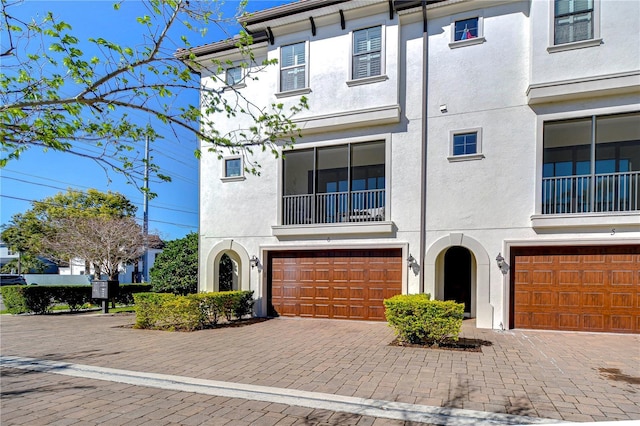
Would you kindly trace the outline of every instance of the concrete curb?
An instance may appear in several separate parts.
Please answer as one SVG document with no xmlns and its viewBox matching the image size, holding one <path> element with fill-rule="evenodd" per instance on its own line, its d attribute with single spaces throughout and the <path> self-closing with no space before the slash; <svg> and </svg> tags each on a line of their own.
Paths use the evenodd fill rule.
<svg viewBox="0 0 640 426">
<path fill-rule="evenodd" d="M 444 425 L 482 425 L 547 424 L 565 423 L 560 420 L 451 408 L 430 406 L 336 395 L 298 390 L 201 379 L 180 376 L 132 371 L 14 356 L 0 356 L 0 366 L 4 367 L 121 383 L 133 385 L 242 399 L 268 402 L 375 417 Z"/>
</svg>

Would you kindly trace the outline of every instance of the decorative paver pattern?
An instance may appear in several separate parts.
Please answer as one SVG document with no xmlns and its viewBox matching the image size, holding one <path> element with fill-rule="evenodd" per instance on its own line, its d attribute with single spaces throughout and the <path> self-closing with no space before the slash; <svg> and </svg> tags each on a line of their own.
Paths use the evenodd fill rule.
<svg viewBox="0 0 640 426">
<path fill-rule="evenodd" d="M 479 353 L 389 346 L 394 332 L 384 323 L 326 320 L 276 319 L 241 327 L 223 328 L 186 333 L 138 330 L 127 327 L 135 321 L 132 315 L 80 315 L 6 316 L 0 318 L 0 354 L 29 357 L 137 371 L 302 390 L 391 401 L 576 421 L 640 420 L 640 336 L 511 330 L 502 332 L 476 329 L 471 320 L 464 323 L 464 337 L 486 340 L 492 343 Z M 387 419 L 345 417 L 336 423 L 337 413 L 291 406 L 232 399 L 222 402 L 214 397 L 186 393 L 112 384 L 2 368 L 2 424 L 38 424 L 22 418 L 29 413 L 43 422 L 54 412 L 65 414 L 55 418 L 63 424 L 94 424 L 108 416 L 114 424 L 254 424 L 343 424 L 395 424 Z M 238 406 L 246 407 L 246 417 L 237 418 L 242 413 Z M 175 400 L 188 400 L 179 404 L 161 403 Z M 125 422 L 131 415 L 140 420 Z M 309 416 L 321 416 L 312 422 Z"/>
</svg>

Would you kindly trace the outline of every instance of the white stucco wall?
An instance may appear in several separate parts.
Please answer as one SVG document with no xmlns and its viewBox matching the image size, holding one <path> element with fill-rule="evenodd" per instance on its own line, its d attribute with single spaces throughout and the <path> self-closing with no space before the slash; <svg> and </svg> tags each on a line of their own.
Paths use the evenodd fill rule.
<svg viewBox="0 0 640 426">
<path fill-rule="evenodd" d="M 585 79 L 640 70 L 639 32 L 630 30 L 640 26 L 640 2 L 600 2 L 601 46 L 549 53 L 550 5 L 544 1 L 503 2 L 487 0 L 436 4 L 429 7 L 428 38 L 427 160 L 425 256 L 419 260 L 421 152 L 424 88 L 422 82 L 424 44 L 420 9 L 404 13 L 390 21 L 387 10 L 371 6 L 376 13 L 367 17 L 366 7 L 351 14 L 343 31 L 336 14 L 318 19 L 317 35 L 313 37 L 307 25 L 273 26 L 276 46 L 260 45 L 257 58 L 279 58 L 278 45 L 306 41 L 309 47 L 310 109 L 296 117 L 304 123 L 320 123 L 295 144 L 299 148 L 385 139 L 387 146 L 387 218 L 396 226 L 393 234 L 344 234 L 337 225 L 334 232 L 313 235 L 275 236 L 281 195 L 282 162 L 269 153 L 256 153 L 253 159 L 262 165 L 260 176 L 245 175 L 244 180 L 222 181 L 224 163 L 204 148 L 201 162 L 200 267 L 200 290 L 214 290 L 212 262 L 222 250 L 238 248 L 240 262 L 244 262 L 244 278 L 257 297 L 258 314 L 264 314 L 266 275 L 261 267 L 249 268 L 245 263 L 254 255 L 264 262 L 267 251 L 299 248 L 397 247 L 416 258 L 425 275 L 425 292 L 442 298 L 444 251 L 457 244 L 469 249 L 473 257 L 473 310 L 478 327 L 499 328 L 508 326 L 510 275 L 501 273 L 494 258 L 500 253 L 508 260 L 510 247 L 517 245 L 574 244 L 599 244 L 640 242 L 640 217 L 636 215 L 561 218 L 540 228 L 539 214 L 543 123 L 548 120 L 640 110 L 640 98 L 626 88 L 610 90 L 591 97 L 573 98 L 569 89 L 552 99 L 539 96 L 532 102 L 530 91 L 532 85 L 572 79 Z M 350 61 L 351 30 L 378 24 L 384 24 L 386 80 L 348 87 Z M 276 98 L 279 68 L 274 66 L 261 73 L 259 81 L 248 81 L 243 91 L 260 103 L 281 102 L 290 106 L 299 96 Z M 450 158 L 451 132 L 474 128 L 481 132 L 481 153 L 465 161 Z M 482 18 L 483 42 L 451 46 L 452 22 L 471 17 Z M 417 273 L 405 271 L 403 292 L 414 293 L 421 289 Z M 240 119 L 221 121 L 228 130 L 247 123 Z M 384 108 L 397 104 L 400 118 L 394 121 Z M 385 122 L 371 119 L 375 111 L 385 110 Z M 363 125 L 354 115 L 363 110 L 370 121 Z M 613 25 L 618 20 L 627 25 Z"/>
<path fill-rule="evenodd" d="M 553 44 L 553 2 L 535 1 L 530 2 L 531 10 L 530 14 L 532 43 L 531 56 L 531 84 L 561 81 L 612 74 L 629 71 L 638 71 L 640 67 L 640 33 L 637 29 L 640 15 L 640 2 L 624 0 L 594 0 L 596 11 L 595 30 L 601 40 L 596 46 L 550 53 L 546 49 Z"/>
</svg>

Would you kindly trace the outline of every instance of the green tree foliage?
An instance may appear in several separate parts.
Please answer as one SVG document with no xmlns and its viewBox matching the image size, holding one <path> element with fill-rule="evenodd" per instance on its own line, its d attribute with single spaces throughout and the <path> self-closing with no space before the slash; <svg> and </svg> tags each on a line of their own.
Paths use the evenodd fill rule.
<svg viewBox="0 0 640 426">
<path fill-rule="evenodd" d="M 187 130 L 214 152 L 224 149 L 251 154 L 253 149 L 269 150 L 277 155 L 277 142 L 292 143 L 298 131 L 290 118 L 307 105 L 304 98 L 289 109 L 280 104 L 259 105 L 249 102 L 238 91 L 235 97 L 220 89 L 221 80 L 216 77 L 229 65 L 218 60 L 196 61 L 189 40 L 198 35 L 197 44 L 207 44 L 206 28 L 236 20 L 242 10 L 242 2 L 236 16 L 223 19 L 218 1 L 158 0 L 141 0 L 145 15 L 131 20 L 127 33 L 131 41 L 129 46 L 100 37 L 79 40 L 69 23 L 49 11 L 40 19 L 20 17 L 19 0 L 1 0 L 0 28 L 2 32 L 0 54 L 2 69 L 0 76 L 0 148 L 4 155 L 0 159 L 0 167 L 19 158 L 22 153 L 31 148 L 60 151 L 94 160 L 105 169 L 122 173 L 136 186 L 142 179 L 144 161 L 141 146 L 145 138 L 154 141 L 161 137 L 154 129 L 153 123 L 163 123 L 174 136 Z M 251 79 L 265 67 L 276 61 L 257 63 L 249 48 L 252 38 L 242 32 L 235 43 L 245 56 L 241 66 L 246 69 L 245 79 Z M 218 122 L 238 115 L 248 116 L 249 127 L 229 133 L 218 131 Z M 163 180 L 170 180 L 150 161 L 151 174 Z M 87 144 L 100 148 L 100 153 L 89 153 L 81 148 Z M 201 75 L 211 76 L 214 84 L 201 85 Z M 113 5 L 116 10 L 124 9 L 128 1 L 120 0 Z M 249 162 L 248 171 L 259 173 L 254 162 Z M 201 101 L 175 102 L 186 97 Z M 124 22 L 127 16 L 123 15 L 118 22 Z"/>
<path fill-rule="evenodd" d="M 198 234 L 193 232 L 188 234 L 184 238 L 171 241 L 166 243 L 162 252 L 157 255 L 153 266 L 150 270 L 150 279 L 153 291 L 180 294 L 197 293 L 198 261 Z"/>
<path fill-rule="evenodd" d="M 13 259 L 5 264 L 0 268 L 0 272 L 5 273 L 14 273 L 18 272 L 22 273 L 25 271 L 29 271 L 29 273 L 42 273 L 46 270 L 47 266 L 46 264 L 36 257 L 29 255 L 21 255 L 19 259 Z"/>
<path fill-rule="evenodd" d="M 95 189 L 90 189 L 85 192 L 70 189 L 63 193 L 59 193 L 41 200 L 32 202 L 32 208 L 23 213 L 15 214 L 9 223 L 2 226 L 0 237 L 13 251 L 19 252 L 24 256 L 34 257 L 39 256 L 51 257 L 52 253 L 48 252 L 43 245 L 45 236 L 55 233 L 54 224 L 62 219 L 96 217 L 121 218 L 133 217 L 138 209 L 123 195 L 116 192 L 102 192 Z"/>
</svg>

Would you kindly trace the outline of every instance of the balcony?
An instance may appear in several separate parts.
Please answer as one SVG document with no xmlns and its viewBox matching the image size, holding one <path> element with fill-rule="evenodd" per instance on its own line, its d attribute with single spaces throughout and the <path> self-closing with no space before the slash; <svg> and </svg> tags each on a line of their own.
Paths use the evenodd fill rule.
<svg viewBox="0 0 640 426">
<path fill-rule="evenodd" d="M 282 225 L 298 225 L 321 224 L 348 223 L 377 222 L 385 221 L 385 189 L 312 194 L 292 195 L 283 196 L 283 206 Z"/>
<path fill-rule="evenodd" d="M 640 181 L 640 171 L 631 172 L 588 175 L 542 178 L 542 215 L 592 213 L 629 212 L 640 210 L 639 191 Z"/>
</svg>

